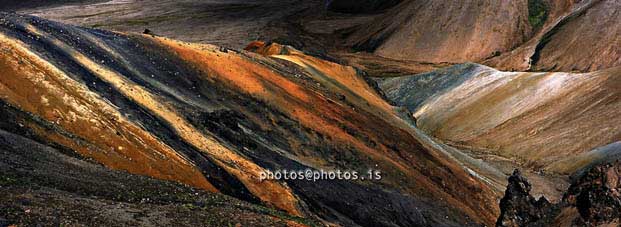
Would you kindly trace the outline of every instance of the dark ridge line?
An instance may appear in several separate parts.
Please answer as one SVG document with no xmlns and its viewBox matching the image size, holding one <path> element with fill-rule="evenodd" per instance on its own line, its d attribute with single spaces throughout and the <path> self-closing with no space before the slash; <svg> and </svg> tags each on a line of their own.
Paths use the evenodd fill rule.
<svg viewBox="0 0 621 227">
<path fill-rule="evenodd" d="M 85 33 L 96 38 L 124 57 L 133 51 L 146 54 L 142 57 L 148 56 L 148 61 L 141 58 L 133 58 L 126 60 L 129 62 L 136 60 L 140 61 L 136 70 L 145 77 L 148 74 L 157 76 L 157 79 L 163 78 L 166 79 L 173 76 L 180 71 L 185 71 L 175 64 L 171 64 L 162 58 L 166 58 L 158 55 L 160 61 L 154 69 L 149 69 L 141 66 L 151 65 L 154 56 L 149 53 L 142 45 L 138 45 L 134 37 L 121 34 L 105 30 L 75 27 L 52 21 L 43 20 L 35 18 L 31 21 L 35 22 L 33 25 L 40 29 L 45 31 L 54 37 L 68 44 L 77 49 L 92 60 L 97 61 L 103 61 L 105 65 L 139 85 L 146 88 L 151 91 L 159 91 L 156 95 L 162 95 L 169 99 L 175 100 L 183 102 L 176 97 L 158 88 L 141 76 L 134 75 L 129 68 L 121 63 L 122 59 L 118 59 L 110 54 L 103 48 L 84 39 L 76 40 L 72 33 L 79 34 Z M 177 89 L 175 90 L 182 93 L 187 89 L 192 89 L 191 84 L 177 84 L 184 85 L 184 89 Z M 58 32 L 58 30 L 63 31 L 67 30 L 69 32 Z"/>
</svg>

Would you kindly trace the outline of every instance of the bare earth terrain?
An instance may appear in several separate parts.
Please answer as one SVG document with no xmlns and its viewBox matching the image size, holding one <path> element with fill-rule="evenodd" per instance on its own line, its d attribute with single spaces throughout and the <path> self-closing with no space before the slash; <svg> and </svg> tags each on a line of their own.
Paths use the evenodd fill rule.
<svg viewBox="0 0 621 227">
<path fill-rule="evenodd" d="M 517 1 L 365 0 L 201 0 L 21 1 L 5 0 L 0 4 L 0 227 L 12 225 L 139 226 L 499 226 L 617 226 L 621 221 L 621 164 L 617 161 L 621 156 L 621 3 L 614 0 L 521 0 Z M 382 180 L 324 180 L 260 179 L 261 173 L 277 169 L 380 171 Z"/>
</svg>

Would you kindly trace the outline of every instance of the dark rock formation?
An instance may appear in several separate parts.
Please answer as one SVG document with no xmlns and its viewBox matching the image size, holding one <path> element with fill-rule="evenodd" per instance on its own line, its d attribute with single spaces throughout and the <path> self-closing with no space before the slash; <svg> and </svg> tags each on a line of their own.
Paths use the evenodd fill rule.
<svg viewBox="0 0 621 227">
<path fill-rule="evenodd" d="M 560 203 L 552 205 L 543 197 L 536 201 L 529 193 L 532 187 L 517 169 L 509 179 L 509 184 L 504 197 L 500 202 L 501 214 L 497 222 L 496 226 L 618 226 L 621 215 L 621 178 L 621 162 L 617 162 L 597 165 L 572 177 L 575 179 Z"/>
<path fill-rule="evenodd" d="M 621 193 L 618 191 L 621 190 L 621 163 L 617 161 L 614 163 L 609 163 L 596 166 L 592 168 L 581 176 L 571 185 L 563 199 L 565 203 L 570 206 L 575 206 L 583 220 L 585 225 L 599 225 L 618 221 L 621 216 Z"/>
<path fill-rule="evenodd" d="M 551 207 L 550 202 L 544 197 L 537 199 L 530 195 L 531 185 L 526 178 L 522 176 L 520 171 L 517 168 L 509 178 L 509 183 L 504 196 L 500 202 L 501 214 L 495 226 L 525 226 L 543 219 L 547 214 Z"/>
</svg>

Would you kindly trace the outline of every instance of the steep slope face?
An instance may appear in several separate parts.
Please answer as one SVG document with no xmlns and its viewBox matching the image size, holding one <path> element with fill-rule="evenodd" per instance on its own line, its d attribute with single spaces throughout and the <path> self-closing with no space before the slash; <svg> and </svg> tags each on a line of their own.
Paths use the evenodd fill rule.
<svg viewBox="0 0 621 227">
<path fill-rule="evenodd" d="M 21 134 L 65 149 L 113 168 L 166 180 L 173 180 L 210 191 L 216 191 L 248 201 L 265 204 L 297 216 L 316 216 L 326 221 L 351 226 L 471 225 L 477 223 L 492 223 L 497 213 L 495 206 L 496 193 L 475 174 L 469 173 L 436 144 L 426 138 L 402 119 L 358 73 L 355 69 L 305 55 L 295 50 L 276 46 L 276 51 L 257 51 L 269 56 L 235 51 L 208 45 L 186 43 L 152 36 L 130 35 L 73 27 L 32 17 L 1 13 L 0 25 L 1 61 L 0 98 L 6 103 L 4 110 L 10 115 L 3 122 L 16 122 L 19 127 L 28 129 L 28 133 Z M 260 180 L 261 172 L 280 170 L 354 170 L 366 175 L 368 169 L 381 171 L 382 181 L 310 180 Z M 10 132 L 18 126 L 2 127 Z M 487 210 L 491 212 L 481 213 L 476 210 Z"/>
<path fill-rule="evenodd" d="M 390 99 L 399 105 L 407 106 L 414 113 L 419 127 L 437 137 L 457 143 L 491 151 L 504 156 L 517 158 L 536 167 L 547 166 L 568 156 L 583 153 L 604 145 L 621 140 L 620 114 L 621 106 L 621 67 L 586 74 L 556 73 L 532 73 L 502 72 L 483 66 L 472 64 L 464 64 L 425 74 L 384 80 L 380 85 Z"/>
<path fill-rule="evenodd" d="M 187 184 L 212 191 L 217 191 L 202 175 L 193 163 L 179 154 L 121 113 L 111 104 L 105 101 L 98 95 L 88 90 L 86 86 L 76 81 L 28 49 L 27 44 L 1 33 L 0 40 L 3 45 L 3 56 L 0 60 L 0 66 L 3 75 L 0 79 L 1 83 L 0 89 L 4 99 L 14 106 L 38 116 L 40 121 L 49 122 L 48 126 L 32 124 L 33 130 L 38 130 L 41 135 L 73 149 L 87 157 L 95 159 L 113 168 L 124 169 L 137 174 L 149 175 L 163 179 L 174 179 Z M 33 32 L 30 37 L 40 39 L 37 28 L 27 25 L 21 29 L 29 29 Z M 48 133 L 51 127 L 63 128 L 57 133 Z M 82 143 L 78 140 L 72 140 L 70 135 L 78 137 L 89 142 Z M 4 19 L 2 26 L 16 26 Z"/>
<path fill-rule="evenodd" d="M 348 61 L 353 65 L 360 65 L 373 74 L 401 75 L 402 71 L 409 72 L 425 72 L 434 68 L 429 64 L 476 62 L 506 71 L 568 71 L 591 72 L 620 65 L 619 36 L 619 2 L 614 0 L 536 0 L 498 1 L 478 0 L 451 2 L 436 0 L 412 0 L 402 1 L 384 0 L 352 1 L 344 0 L 322 1 L 318 0 L 238 1 L 157 0 L 151 1 L 117 1 L 99 2 L 94 0 L 59 6 L 54 4 L 35 9 L 23 9 L 19 12 L 82 26 L 110 29 L 127 32 L 141 32 L 147 29 L 156 34 L 186 41 L 214 44 L 241 49 L 249 42 L 257 39 L 285 41 L 305 50 L 330 50 L 335 55 Z M 337 11 L 360 12 L 382 12 L 377 15 L 326 13 L 326 7 Z M 373 53 L 351 53 L 350 48 Z"/>
<path fill-rule="evenodd" d="M 459 63 L 467 61 L 479 61 L 512 49 L 526 41 L 531 34 L 531 27 L 528 21 L 528 6 L 527 1 L 492 1 L 478 0 L 454 2 L 450 1 L 438 1 L 434 0 L 416 1 L 409 0 L 403 2 L 389 11 L 385 15 L 369 24 L 362 25 L 348 37 L 350 45 L 357 49 L 372 51 L 376 54 L 385 57 L 435 63 L 449 62 L 454 63 Z"/>
<path fill-rule="evenodd" d="M 618 38 L 621 30 L 617 21 L 621 20 L 619 10 L 620 6 L 618 1 L 600 0 L 586 1 L 551 1 L 550 16 L 540 32 L 522 46 L 495 58 L 485 61 L 484 64 L 507 70 L 564 71 L 576 71 L 587 72 L 600 70 L 620 65 L 621 53 L 620 48 L 621 42 Z"/>
<path fill-rule="evenodd" d="M 451 2 L 427 0 L 425 1 L 404 1 L 384 14 L 365 24 L 346 30 L 346 45 L 358 50 L 370 51 L 380 56 L 394 59 L 430 63 L 454 63 L 477 62 L 503 70 L 514 71 L 571 71 L 590 72 L 621 65 L 621 49 L 619 18 L 620 2 L 612 0 L 582 0 L 578 1 L 564 0 L 482 1 L 469 1 Z"/>
<path fill-rule="evenodd" d="M 617 1 L 599 1 L 574 18 L 570 18 L 565 21 L 547 34 L 543 38 L 537 46 L 536 52 L 532 58 L 532 69 L 538 71 L 595 71 L 621 65 L 621 25 L 617 22 L 621 21 L 621 2 Z"/>
<path fill-rule="evenodd" d="M 544 2 L 547 15 L 543 24 L 533 35 L 529 40 L 518 47 L 493 58 L 483 61 L 483 64 L 494 67 L 501 70 L 514 71 L 527 71 L 531 69 L 532 58 L 536 51 L 537 45 L 542 41 L 544 36 L 549 33 L 569 19 L 578 15 L 598 1 L 586 0 L 579 1 L 557 0 L 552 0 L 550 1 L 538 1 L 540 2 Z"/>
</svg>

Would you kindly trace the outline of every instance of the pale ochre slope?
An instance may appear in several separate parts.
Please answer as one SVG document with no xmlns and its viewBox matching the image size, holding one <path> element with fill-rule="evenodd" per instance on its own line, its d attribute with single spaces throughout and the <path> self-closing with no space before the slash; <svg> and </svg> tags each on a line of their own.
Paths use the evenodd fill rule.
<svg viewBox="0 0 621 227">
<path fill-rule="evenodd" d="M 389 80 L 383 83 L 389 97 L 399 100 L 399 97 L 415 97 L 416 99 L 400 99 L 400 102 L 422 102 L 411 107 L 420 128 L 439 138 L 460 144 L 490 151 L 504 156 L 513 157 L 538 167 L 547 166 L 569 155 L 580 154 L 621 139 L 621 88 L 621 67 L 590 73 L 577 74 L 571 73 L 543 73 L 503 72 L 477 65 L 473 70 L 461 71 L 446 70 L 422 76 Z M 417 95 L 417 91 L 403 90 L 397 82 L 409 87 L 413 83 L 439 83 L 438 88 L 429 93 Z M 454 78 L 450 79 L 427 80 L 430 76 L 437 78 Z M 455 78 L 464 78 L 456 83 Z"/>
</svg>

